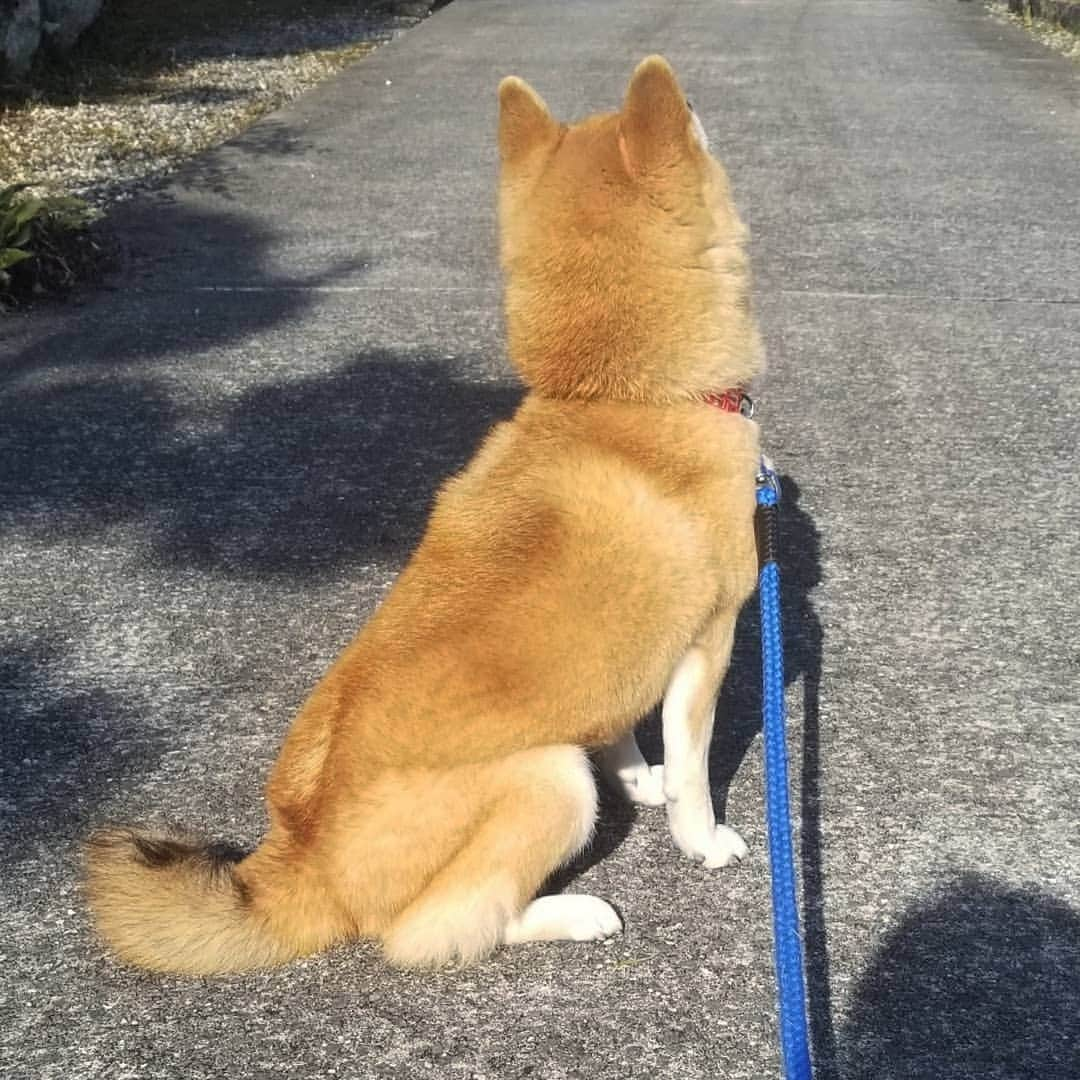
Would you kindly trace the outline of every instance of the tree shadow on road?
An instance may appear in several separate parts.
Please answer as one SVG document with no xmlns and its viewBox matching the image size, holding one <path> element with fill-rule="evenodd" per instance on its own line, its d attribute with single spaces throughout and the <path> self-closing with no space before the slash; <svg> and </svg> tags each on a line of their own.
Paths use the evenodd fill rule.
<svg viewBox="0 0 1080 1080">
<path fill-rule="evenodd" d="M 213 571 L 259 577 L 284 574 L 298 580 L 330 575 L 343 565 L 377 557 L 400 563 L 420 538 L 437 486 L 466 462 L 490 426 L 511 414 L 522 395 L 513 385 L 457 382 L 445 363 L 425 354 L 364 353 L 333 374 L 255 390 L 235 404 L 220 432 L 167 459 L 173 478 L 189 477 L 190 489 L 171 505 L 170 522 L 156 545 L 163 558 L 180 559 Z"/>
<path fill-rule="evenodd" d="M 110 786 L 152 772 L 164 749 L 156 729 L 150 732 L 121 696 L 97 686 L 80 685 L 64 675 L 60 645 L 39 638 L 6 645 L 0 663 L 0 808 L 0 865 L 10 866 L 27 857 L 41 840 L 58 832 L 77 831 L 98 801 L 108 795 Z"/>
<path fill-rule="evenodd" d="M 23 857 L 41 837 L 84 820 L 119 777 L 150 772 L 160 754 L 153 726 L 103 680 L 87 676 L 70 658 L 84 630 L 81 605 L 67 603 L 69 589 L 85 584 L 90 565 L 63 553 L 119 523 L 136 522 L 153 529 L 168 519 L 167 505 L 191 480 L 168 466 L 177 456 L 176 430 L 183 413 L 164 376 L 201 349 L 240 340 L 300 314 L 311 298 L 300 291 L 285 293 L 274 305 L 237 302 L 208 319 L 197 319 L 197 300 L 174 288 L 169 273 L 175 258 L 216 259 L 218 268 L 241 270 L 273 285 L 272 276 L 260 270 L 274 235 L 244 215 L 216 213 L 156 198 L 120 215 L 129 227 L 121 233 L 134 250 L 132 261 L 100 288 L 79 295 L 79 305 L 56 311 L 43 309 L 16 325 L 0 354 L 0 536 L 18 574 L 11 596 L 27 600 L 7 606 L 0 678 L 0 798 L 4 799 L 7 838 L 0 856 L 6 863 Z M 141 215 L 155 227 L 146 235 L 132 224 Z M 37 574 L 60 575 L 38 587 Z M 38 566 L 38 552 L 52 553 Z"/>
<path fill-rule="evenodd" d="M 340 371 L 258 388 L 238 397 L 211 432 L 184 433 L 175 403 L 152 378 L 75 379 L 0 397 L 0 535 L 17 534 L 19 543 L 53 544 L 91 541 L 116 524 L 135 524 L 145 540 L 135 557 L 151 569 L 176 566 L 266 585 L 279 578 L 291 585 L 338 579 L 350 568 L 375 560 L 398 565 L 419 539 L 437 486 L 466 460 L 489 425 L 512 411 L 520 395 L 513 386 L 456 382 L 444 364 L 429 357 L 384 353 L 359 355 Z M 67 623 L 60 639 L 45 646 L 25 638 L 9 643 L 0 679 L 5 715 L 0 750 L 0 784 L 13 816 L 23 818 L 18 841 L 5 848 L 4 860 L 19 856 L 34 837 L 87 817 L 118 775 L 151 770 L 159 750 L 147 720 L 133 717 L 97 683 L 80 686 L 65 670 L 64 656 L 78 635 L 78 627 Z"/>
<path fill-rule="evenodd" d="M 149 377 L 68 382 L 0 397 L 0 488 L 4 493 L 0 529 L 21 527 L 54 537 L 83 538 L 122 521 L 136 522 L 152 539 L 153 557 L 168 565 L 179 563 L 230 576 L 286 576 L 302 582 L 333 574 L 343 565 L 380 557 L 402 559 L 419 538 L 436 487 L 466 461 L 486 431 L 515 408 L 521 392 L 512 385 L 457 382 L 445 363 L 425 355 L 372 352 L 356 356 L 346 367 L 322 375 L 255 388 L 239 397 L 209 431 L 190 431 L 166 391 Z"/>
<path fill-rule="evenodd" d="M 206 383 L 201 367 L 216 351 L 236 349 L 300 317 L 342 273 L 355 280 L 358 259 L 283 279 L 266 256 L 278 240 L 265 226 L 242 214 L 207 210 L 201 200 L 153 198 L 122 212 L 123 233 L 134 249 L 124 269 L 74 307 L 22 323 L 0 357 L 0 538 L 26 575 L 15 592 L 27 601 L 10 611 L 0 674 L 0 797 L 14 834 L 0 858 L 21 858 L 40 837 L 91 819 L 112 782 L 130 773 L 150 773 L 159 755 L 157 731 L 169 721 L 131 714 L 137 706 L 110 691 L 108 673 L 89 674 L 72 658 L 84 629 L 64 587 L 36 588 L 34 573 L 63 574 L 64 550 L 89 552 L 69 568 L 73 585 L 86 586 L 95 570 L 95 547 L 115 526 L 123 527 L 124 558 L 151 571 L 193 568 L 207 574 L 300 586 L 340 575 L 371 558 L 400 563 L 419 535 L 436 486 L 465 461 L 489 425 L 512 411 L 521 393 L 512 385 L 461 381 L 438 350 L 346 352 L 325 369 L 301 378 L 285 366 L 280 379 L 234 380 L 224 368 Z M 253 292 L 204 293 L 190 287 L 207 263 L 226 282 L 234 275 L 253 287 Z"/>
</svg>

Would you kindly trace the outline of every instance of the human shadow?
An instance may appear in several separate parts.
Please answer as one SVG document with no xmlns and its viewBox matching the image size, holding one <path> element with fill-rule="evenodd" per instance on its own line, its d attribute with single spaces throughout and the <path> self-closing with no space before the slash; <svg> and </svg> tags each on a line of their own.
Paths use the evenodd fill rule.
<svg viewBox="0 0 1080 1080">
<path fill-rule="evenodd" d="M 839 1075 L 846 1080 L 1073 1080 L 1080 1072 L 1080 914 L 1069 905 L 1037 889 L 1012 887 L 980 874 L 969 874 L 946 884 L 910 909 L 883 941 L 869 967 L 854 988 L 851 1009 L 839 1032 Z"/>
</svg>

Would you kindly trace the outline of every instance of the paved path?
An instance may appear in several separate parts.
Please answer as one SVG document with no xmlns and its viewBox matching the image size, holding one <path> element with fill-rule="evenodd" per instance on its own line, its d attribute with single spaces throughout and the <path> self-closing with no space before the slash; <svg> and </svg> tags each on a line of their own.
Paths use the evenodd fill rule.
<svg viewBox="0 0 1080 1080">
<path fill-rule="evenodd" d="M 608 806 L 595 852 L 571 887 L 608 896 L 626 915 L 626 937 L 606 946 L 521 948 L 467 972 L 420 977 L 385 971 L 363 945 L 252 977 L 180 982 L 116 968 L 89 935 L 75 882 L 77 840 L 97 821 L 158 815 L 246 844 L 263 830 L 260 787 L 292 710 L 388 586 L 420 531 L 431 492 L 518 397 L 503 359 L 493 223 L 495 84 L 508 71 L 532 79 L 561 116 L 616 105 L 634 61 L 655 50 L 672 59 L 729 168 L 754 236 L 759 305 L 772 365 L 760 389 L 767 442 L 787 475 L 786 571 L 793 724 L 808 899 L 807 940 L 822 1078 L 1075 1079 L 1080 1043 L 1080 876 L 1077 607 L 1080 306 L 1079 69 L 966 3 L 457 0 L 427 22 L 189 169 L 166 194 L 125 211 L 129 269 L 81 304 L 0 325 L 0 814 L 0 1074 L 22 1079 L 245 1077 L 653 1078 L 755 1078 L 777 1075 L 751 617 L 723 705 L 731 720 L 715 751 L 716 798 L 754 848 L 741 868 L 712 874 L 679 860 L 657 815 Z"/>
</svg>

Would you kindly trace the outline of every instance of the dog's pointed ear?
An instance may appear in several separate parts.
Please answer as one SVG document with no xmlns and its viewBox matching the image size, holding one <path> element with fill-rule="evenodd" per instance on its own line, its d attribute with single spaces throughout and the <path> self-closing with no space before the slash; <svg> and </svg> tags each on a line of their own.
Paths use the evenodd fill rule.
<svg viewBox="0 0 1080 1080">
<path fill-rule="evenodd" d="M 498 139 L 500 155 L 504 163 L 521 159 L 533 149 L 552 140 L 558 131 L 558 124 L 551 115 L 545 103 L 529 84 L 515 76 L 507 76 L 499 85 L 499 103 L 500 107 Z"/>
<path fill-rule="evenodd" d="M 691 117 L 689 105 L 668 62 L 659 55 L 646 57 L 635 69 L 628 86 L 621 115 L 620 132 L 620 145 L 627 167 L 633 176 L 675 164 L 690 152 L 689 126 Z"/>
</svg>

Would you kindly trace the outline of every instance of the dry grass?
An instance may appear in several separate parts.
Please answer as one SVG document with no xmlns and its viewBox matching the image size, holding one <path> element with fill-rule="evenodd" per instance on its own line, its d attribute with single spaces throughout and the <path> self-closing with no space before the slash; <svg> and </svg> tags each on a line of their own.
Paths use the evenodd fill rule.
<svg viewBox="0 0 1080 1080">
<path fill-rule="evenodd" d="M 101 19 L 64 62 L 39 62 L 25 85 L 0 87 L 0 184 L 29 180 L 47 192 L 77 193 L 97 205 L 105 205 L 165 176 L 181 162 L 222 141 L 372 49 L 397 28 L 415 20 L 401 14 L 401 4 L 359 4 L 345 0 L 240 0 L 190 0 L 183 4 L 154 4 L 139 0 L 111 0 Z"/>
<path fill-rule="evenodd" d="M 989 0 L 986 5 L 992 16 L 1001 21 L 1005 21 L 1024 28 L 1046 46 L 1072 59 L 1080 61 L 1080 35 L 1043 19 L 1013 14 L 1006 3 L 995 0 Z"/>
</svg>

